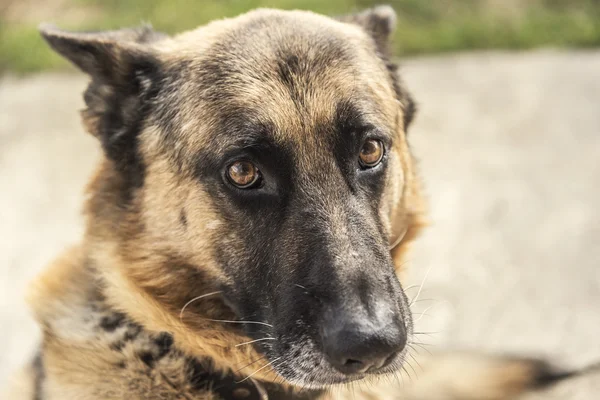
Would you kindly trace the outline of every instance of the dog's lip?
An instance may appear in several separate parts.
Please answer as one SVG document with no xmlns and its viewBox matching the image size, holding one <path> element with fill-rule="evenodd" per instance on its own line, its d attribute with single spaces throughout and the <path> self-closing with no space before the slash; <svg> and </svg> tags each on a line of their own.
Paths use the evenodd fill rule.
<svg viewBox="0 0 600 400">
<path fill-rule="evenodd" d="M 321 382 L 317 380 L 305 381 L 295 383 L 293 382 L 290 383 L 300 385 L 303 387 L 311 389 L 325 389 L 337 385 L 342 385 L 368 378 L 377 376 L 393 374 L 397 373 L 405 363 L 409 349 L 407 345 L 402 351 L 397 354 L 389 365 L 379 370 L 372 372 L 352 374 L 353 375 L 345 375 L 338 371 L 332 366 L 328 366 L 329 371 L 325 371 L 321 374 L 327 382 Z"/>
</svg>

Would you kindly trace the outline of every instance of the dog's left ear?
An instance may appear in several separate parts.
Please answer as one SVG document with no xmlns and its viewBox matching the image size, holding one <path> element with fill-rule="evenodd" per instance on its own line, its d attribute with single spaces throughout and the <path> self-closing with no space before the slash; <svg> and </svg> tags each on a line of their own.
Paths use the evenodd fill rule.
<svg viewBox="0 0 600 400">
<path fill-rule="evenodd" d="M 343 22 L 352 23 L 361 26 L 374 40 L 379 50 L 383 53 L 387 55 L 390 38 L 396 27 L 396 13 L 392 7 L 387 5 L 381 5 L 363 11 L 359 13 L 340 17 L 339 19 Z"/>
</svg>

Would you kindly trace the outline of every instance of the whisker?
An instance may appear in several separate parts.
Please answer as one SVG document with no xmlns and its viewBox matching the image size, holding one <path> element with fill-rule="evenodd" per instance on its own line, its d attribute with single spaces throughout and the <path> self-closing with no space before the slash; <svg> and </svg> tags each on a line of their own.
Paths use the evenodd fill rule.
<svg viewBox="0 0 600 400">
<path fill-rule="evenodd" d="M 411 334 L 416 335 L 427 335 L 431 336 L 435 334 L 439 334 L 442 332 L 414 332 Z"/>
<path fill-rule="evenodd" d="M 246 368 L 254 364 L 259 361 L 263 360 L 263 359 L 267 358 L 266 354 L 265 356 L 259 358 L 253 361 L 241 368 L 235 371 L 235 375 L 236 374 Z"/>
<path fill-rule="evenodd" d="M 222 293 L 222 291 L 216 291 L 214 292 L 213 292 L 196 297 L 187 302 L 182 308 L 180 312 L 179 318 L 181 322 L 183 322 L 182 320 L 183 314 L 186 308 L 192 303 L 203 298 L 214 295 Z"/>
<path fill-rule="evenodd" d="M 396 372 L 398 373 L 394 373 L 398 382 L 400 383 L 401 380 L 401 382 L 403 390 L 405 388 L 405 384 L 404 379 L 402 375 L 401 371 Z"/>
<path fill-rule="evenodd" d="M 246 321 L 226 320 L 214 319 L 210 319 L 202 318 L 206 321 L 216 322 L 244 324 L 258 324 L 266 326 L 273 328 L 273 325 L 264 322 L 256 321 Z"/>
<path fill-rule="evenodd" d="M 415 297 L 415 298 L 412 299 L 409 305 L 409 307 L 413 305 L 418 299 L 420 295 L 422 290 L 425 283 L 434 264 L 432 264 L 428 269 L 425 275 L 417 293 Z"/>
<path fill-rule="evenodd" d="M 408 351 L 410 352 L 407 352 L 407 353 L 417 364 L 422 371 L 424 371 L 423 367 L 420 364 L 416 358 L 412 353 L 412 352 Z"/>
<path fill-rule="evenodd" d="M 269 337 L 264 337 L 266 338 L 262 338 L 250 341 L 245 342 L 235 345 L 235 347 L 237 347 L 250 344 L 253 343 L 261 341 L 270 340 L 276 340 L 275 338 Z"/>
<path fill-rule="evenodd" d="M 408 230 L 408 226 L 402 233 L 403 234 L 399 235 L 389 248 L 390 251 L 394 249 L 404 238 Z"/>
<path fill-rule="evenodd" d="M 416 371 L 412 365 L 409 361 L 410 360 L 405 360 L 406 363 L 411 369 L 414 373 L 416 378 L 418 379 L 418 375 Z"/>
<path fill-rule="evenodd" d="M 425 346 L 434 346 L 431 344 L 425 343 L 413 341 L 410 342 L 413 344 L 415 344 Z"/>
<path fill-rule="evenodd" d="M 418 349 L 415 348 L 411 345 L 413 344 L 418 346 L 423 350 L 427 352 L 428 354 L 432 355 L 431 351 L 425 347 L 424 346 L 426 345 L 419 343 L 413 342 L 407 345 L 412 348 L 414 350 L 418 352 Z"/>
<path fill-rule="evenodd" d="M 236 381 L 238 384 L 243 382 L 250 378 L 257 373 L 262 370 L 266 368 L 272 364 L 276 361 L 282 358 L 283 357 L 278 357 L 262 367 L 258 369 L 254 372 L 240 381 Z"/>
<path fill-rule="evenodd" d="M 412 379 L 412 377 L 408 372 L 404 366 L 403 364 L 401 367 L 401 368 L 407 375 L 409 379 L 410 382 L 414 381 Z"/>
<path fill-rule="evenodd" d="M 413 325 L 415 325 L 422 319 L 424 315 L 427 315 L 426 312 L 438 304 L 434 304 L 426 308 L 423 312 L 419 313 L 421 314 L 419 318 L 415 321 L 414 320 Z"/>
<path fill-rule="evenodd" d="M 426 299 L 421 299 L 417 300 L 412 303 L 413 304 L 421 302 L 435 301 L 439 301 L 437 299 L 433 299 L 430 298 Z"/>
<path fill-rule="evenodd" d="M 258 324 L 266 326 L 273 328 L 273 325 L 264 322 L 256 321 L 241 321 L 225 320 L 215 319 L 201 318 L 206 321 L 217 322 L 229 323 L 248 324 Z M 182 308 L 180 312 L 179 318 L 181 322 L 183 322 L 182 317 L 183 319 L 183 314 L 186 308 L 192 303 L 203 298 L 214 295 L 222 293 L 222 291 L 217 291 L 209 293 L 194 298 L 187 302 Z"/>
</svg>

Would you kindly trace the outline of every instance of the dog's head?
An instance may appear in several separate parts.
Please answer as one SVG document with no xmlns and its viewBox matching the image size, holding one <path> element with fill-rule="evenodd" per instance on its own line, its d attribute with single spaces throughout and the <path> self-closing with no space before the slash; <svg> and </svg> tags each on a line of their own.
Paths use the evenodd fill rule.
<svg viewBox="0 0 600 400">
<path fill-rule="evenodd" d="M 91 186 L 87 240 L 92 263 L 103 275 L 109 300 L 149 328 L 174 332 L 176 341 L 190 351 L 210 356 L 225 367 L 239 369 L 241 360 L 258 360 L 246 374 L 267 363 L 290 383 L 318 387 L 391 371 L 401 364 L 412 330 L 411 312 L 397 275 L 401 267 L 401 253 L 422 224 L 421 198 L 405 135 L 415 107 L 399 81 L 395 66 L 388 60 L 387 43 L 396 18 L 389 7 L 380 7 L 337 20 L 301 11 L 258 10 L 234 19 L 219 21 L 171 38 L 146 28 L 97 33 L 68 33 L 44 26 L 41 30 L 50 44 L 93 78 L 85 94 L 84 124 L 102 142 L 105 158 Z M 234 320 L 238 323 L 217 322 L 213 320 Z M 250 339 L 255 343 L 235 347 Z M 269 376 L 267 367 L 258 376 Z"/>
</svg>

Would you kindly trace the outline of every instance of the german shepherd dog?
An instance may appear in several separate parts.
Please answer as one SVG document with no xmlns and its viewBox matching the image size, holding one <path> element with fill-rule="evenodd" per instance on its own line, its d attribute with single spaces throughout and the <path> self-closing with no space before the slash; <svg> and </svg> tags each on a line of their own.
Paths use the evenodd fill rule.
<svg viewBox="0 0 600 400">
<path fill-rule="evenodd" d="M 387 48 L 396 20 L 392 8 L 380 6 L 349 17 L 330 18 L 303 11 L 257 10 L 171 37 L 146 27 L 96 33 L 70 33 L 44 24 L 40 31 L 50 46 L 90 76 L 82 118 L 85 129 L 99 140 L 104 155 L 87 189 L 86 232 L 80 244 L 62 254 L 33 285 L 29 299 L 44 336 L 36 357 L 16 382 L 13 399 L 322 399 L 345 398 L 392 399 L 505 399 L 569 375 L 555 372 L 539 360 L 458 354 L 419 356 L 409 302 L 401 284 L 406 250 L 426 223 L 426 210 L 407 136 L 416 105 L 402 83 Z M 418 382 L 404 388 L 394 380 L 409 356 L 417 358 L 423 369 Z M 366 384 L 345 385 L 362 379 Z"/>
</svg>

